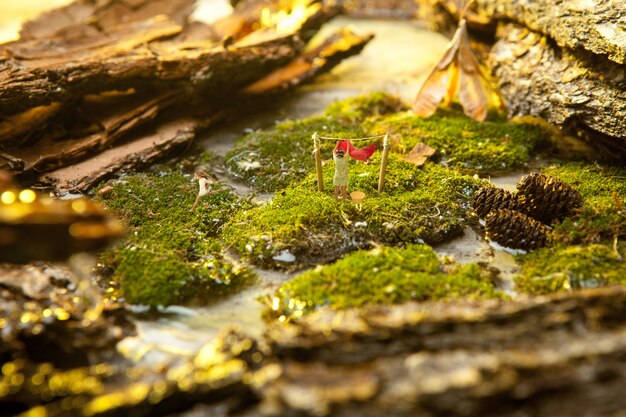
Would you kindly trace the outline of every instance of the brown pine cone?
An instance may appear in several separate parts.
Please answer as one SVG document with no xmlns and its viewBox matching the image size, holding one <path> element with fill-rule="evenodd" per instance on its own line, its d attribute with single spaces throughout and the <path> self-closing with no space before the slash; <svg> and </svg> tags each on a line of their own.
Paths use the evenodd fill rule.
<svg viewBox="0 0 626 417">
<path fill-rule="evenodd" d="M 554 177 L 550 177 L 539 173 L 532 173 L 521 178 L 517 185 L 518 191 L 518 209 L 532 217 L 547 224 L 551 223 L 555 220 L 559 220 L 572 214 L 575 209 L 581 207 L 583 203 L 583 199 L 579 192 L 564 182 Z"/>
<path fill-rule="evenodd" d="M 499 209 L 517 210 L 518 204 L 516 196 L 512 193 L 506 190 L 494 187 L 481 187 L 474 195 L 472 199 L 472 206 L 475 212 L 480 218 L 484 218 L 490 212 Z"/>
<path fill-rule="evenodd" d="M 548 228 L 544 225 L 536 220 L 522 213 L 516 211 L 505 209 L 501 209 L 490 212 L 485 219 L 486 223 L 485 228 L 487 239 L 494 241 L 505 247 L 516 249 L 530 250 L 545 246 L 548 242 Z"/>
</svg>

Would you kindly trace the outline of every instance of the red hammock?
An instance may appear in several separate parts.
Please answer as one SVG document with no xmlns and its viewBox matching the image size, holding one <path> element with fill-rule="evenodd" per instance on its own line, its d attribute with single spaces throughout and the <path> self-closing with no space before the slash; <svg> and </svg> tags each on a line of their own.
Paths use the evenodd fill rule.
<svg viewBox="0 0 626 417">
<path fill-rule="evenodd" d="M 364 161 L 365 163 L 369 163 L 369 157 L 374 153 L 376 146 L 376 142 L 362 148 L 356 148 L 347 140 L 342 140 L 337 142 L 335 149 L 335 151 L 339 149 L 343 149 L 345 153 L 350 154 L 348 155 L 354 159 Z"/>
</svg>

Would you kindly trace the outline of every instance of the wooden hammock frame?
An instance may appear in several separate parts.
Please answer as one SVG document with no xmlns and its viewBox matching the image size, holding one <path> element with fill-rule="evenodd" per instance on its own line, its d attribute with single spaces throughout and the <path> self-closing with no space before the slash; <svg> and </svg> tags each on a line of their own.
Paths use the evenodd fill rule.
<svg viewBox="0 0 626 417">
<path fill-rule="evenodd" d="M 321 137 L 316 131 L 312 136 L 314 147 L 314 152 L 317 178 L 318 192 L 324 192 L 322 171 L 321 144 L 321 140 L 331 140 L 335 141 L 346 140 L 350 142 L 364 141 L 383 137 L 383 152 L 379 174 L 378 189 L 379 193 L 383 191 L 384 187 L 388 156 L 390 148 L 389 133 L 369 137 L 357 138 L 341 138 Z M 349 145 L 348 147 L 348 157 L 349 155 Z"/>
</svg>

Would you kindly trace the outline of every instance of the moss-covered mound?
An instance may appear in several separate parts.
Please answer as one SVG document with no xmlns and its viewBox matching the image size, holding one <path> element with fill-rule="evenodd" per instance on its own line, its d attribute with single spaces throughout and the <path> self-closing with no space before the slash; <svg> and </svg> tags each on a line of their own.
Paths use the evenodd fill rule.
<svg viewBox="0 0 626 417">
<path fill-rule="evenodd" d="M 547 140 L 548 132 L 537 125 L 511 123 L 497 116 L 491 116 L 487 123 L 479 123 L 466 117 L 461 110 L 441 110 L 433 117 L 425 119 L 414 116 L 396 97 L 383 93 L 375 93 L 335 103 L 328 108 L 325 115 L 303 120 L 280 123 L 269 129 L 254 132 L 241 138 L 225 159 L 231 172 L 259 191 L 278 191 L 304 178 L 314 167 L 312 134 L 316 132 L 321 136 L 351 138 L 382 134 L 389 131 L 392 142 L 392 152 L 403 154 L 409 152 L 416 143 L 423 142 L 437 149 L 433 160 L 444 165 L 459 168 L 468 173 L 499 173 L 522 167 L 529 162 L 531 151 Z M 322 145 L 322 159 L 331 159 L 334 142 L 323 140 Z M 354 146 L 362 146 L 368 142 L 359 142 Z"/>
<path fill-rule="evenodd" d="M 280 193 L 267 205 L 244 211 L 238 212 L 224 230 L 225 241 L 234 246 L 246 260 L 267 267 L 297 268 L 335 260 L 351 251 L 371 246 L 372 242 L 390 244 L 413 242 L 439 243 L 462 232 L 468 215 L 471 195 L 480 186 L 481 181 L 453 170 L 431 163 L 419 168 L 392 154 L 389 159 L 389 172 L 383 194 L 377 191 L 380 155 L 375 156 L 371 164 L 351 162 L 349 190 L 361 190 L 367 195 L 360 211 L 352 202 L 336 202 L 332 196 L 332 179 L 334 171 L 332 163 L 323 167 L 325 193 L 319 193 L 312 174 L 299 184 Z M 293 262 L 276 261 L 286 250 L 296 258 Z"/>
<path fill-rule="evenodd" d="M 441 109 L 434 115 L 426 119 L 414 116 L 411 112 L 400 113 L 381 118 L 371 125 L 368 131 L 374 134 L 388 132 L 394 142 L 396 151 L 402 153 L 408 152 L 418 143 L 422 142 L 436 149 L 435 161 L 443 165 L 457 168 L 472 173 L 476 172 L 494 174 L 503 173 L 526 166 L 530 160 L 532 151 L 548 141 L 548 132 L 538 125 L 510 123 L 503 118 L 491 116 L 491 120 L 482 123 L 469 118 L 459 111 L 451 109 Z"/>
<path fill-rule="evenodd" d="M 599 244 L 563 246 L 542 249 L 524 257 L 522 273 L 516 277 L 516 284 L 519 291 L 531 294 L 546 294 L 566 290 L 604 286 L 614 284 L 626 284 L 626 263 L 618 248 L 614 249 L 608 245 Z"/>
<path fill-rule="evenodd" d="M 102 255 L 102 262 L 113 270 L 113 280 L 119 283 L 121 291 L 127 302 L 134 304 L 163 305 L 211 299 L 240 288 L 254 279 L 253 273 L 225 258 L 218 236 L 224 224 L 231 216 L 249 205 L 227 190 L 205 197 L 193 213 L 189 211 L 197 194 L 197 183 L 190 174 L 184 174 L 181 167 L 156 166 L 151 172 L 132 175 L 103 185 L 113 188 L 102 196 L 103 203 L 129 222 L 129 235 L 125 242 Z"/>
<path fill-rule="evenodd" d="M 556 240 L 569 244 L 590 243 L 596 243 L 601 241 L 626 238 L 626 169 L 622 167 L 603 167 L 594 163 L 566 163 L 545 168 L 543 172 L 548 175 L 554 176 L 566 182 L 579 191 L 584 199 L 583 207 L 577 215 L 565 219 L 561 224 L 556 227 L 554 232 Z"/>
<path fill-rule="evenodd" d="M 596 164 L 586 163 L 565 163 L 545 168 L 543 172 L 567 182 L 581 193 L 584 199 L 584 205 L 575 215 L 567 218 L 553 228 L 552 235 L 555 246 L 538 250 L 530 254 L 518 257 L 518 261 L 522 264 L 522 272 L 516 279 L 517 288 L 521 291 L 533 294 L 543 294 L 572 289 L 608 285 L 616 283 L 626 283 L 626 265 L 624 247 L 620 243 L 626 236 L 626 169 L 619 167 L 602 167 Z"/>
<path fill-rule="evenodd" d="M 285 316 L 281 320 L 299 316 L 322 306 L 329 306 L 336 309 L 382 304 L 395 304 L 413 300 L 417 301 L 432 300 L 450 300 L 460 297 L 481 298 L 504 297 L 503 293 L 496 291 L 491 283 L 481 275 L 480 268 L 474 264 L 462 265 L 444 265 L 438 258 L 436 252 L 426 245 L 408 245 L 403 248 L 381 246 L 369 251 L 360 251 L 349 255 L 334 264 L 317 268 L 299 275 L 279 289 L 274 296 L 269 314 L 274 317 Z"/>
</svg>

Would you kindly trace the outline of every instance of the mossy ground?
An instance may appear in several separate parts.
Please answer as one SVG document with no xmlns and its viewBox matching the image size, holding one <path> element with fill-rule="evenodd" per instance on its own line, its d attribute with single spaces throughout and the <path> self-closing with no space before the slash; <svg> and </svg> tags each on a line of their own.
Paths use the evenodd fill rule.
<svg viewBox="0 0 626 417">
<path fill-rule="evenodd" d="M 323 116 L 297 121 L 280 123 L 271 128 L 251 133 L 241 138 L 226 159 L 231 172 L 261 191 L 277 191 L 301 180 L 314 169 L 312 133 L 317 132 L 322 136 L 351 138 L 389 133 L 392 140 L 392 153 L 403 154 L 409 152 L 415 144 L 422 142 L 438 150 L 432 159 L 437 163 L 462 170 L 467 173 L 492 174 L 510 171 L 528 165 L 534 150 L 548 141 L 549 133 L 538 125 L 522 123 L 509 123 L 500 116 L 491 115 L 487 122 L 480 123 L 466 117 L 460 109 L 444 110 L 427 119 L 416 117 L 395 97 L 384 93 L 375 93 L 332 104 Z M 334 141 L 322 141 L 322 159 L 331 159 Z"/>
<path fill-rule="evenodd" d="M 568 291 L 583 288 L 589 288 L 617 284 L 626 284 L 626 263 L 623 258 L 624 246 L 620 246 L 613 249 L 611 245 L 602 243 L 586 245 L 561 245 L 542 249 L 529 254 L 522 259 L 522 272 L 516 279 L 516 284 L 519 291 L 530 294 L 547 294 L 562 291 Z"/>
<path fill-rule="evenodd" d="M 594 163 L 577 162 L 554 165 L 543 169 L 545 174 L 557 177 L 571 185 L 581 193 L 584 199 L 584 204 L 577 214 L 565 219 L 553 228 L 552 235 L 554 246 L 537 250 L 530 254 L 517 257 L 522 266 L 522 272 L 516 279 L 517 288 L 521 291 L 533 294 L 543 294 L 579 288 L 600 286 L 626 282 L 626 262 L 623 242 L 626 237 L 626 171 L 623 167 L 602 167 Z"/>
<path fill-rule="evenodd" d="M 298 184 L 278 194 L 269 204 L 237 213 L 224 230 L 225 241 L 234 246 L 245 259 L 265 267 L 298 268 L 336 260 L 347 253 L 362 248 L 370 247 L 372 243 L 389 244 L 417 242 L 438 243 L 462 232 L 468 214 L 471 195 L 481 185 L 481 181 L 453 170 L 432 164 L 419 168 L 392 154 L 389 159 L 389 172 L 383 194 L 377 191 L 380 155 L 376 155 L 369 164 L 351 162 L 349 190 L 361 190 L 367 195 L 360 211 L 352 202 L 336 202 L 332 196 L 334 167 L 332 163 L 323 167 L 325 193 L 318 192 L 314 175 L 310 175 Z M 297 258 L 294 263 L 285 263 L 272 259 L 286 249 Z"/>
<path fill-rule="evenodd" d="M 374 121 L 368 121 L 369 131 L 375 134 L 389 131 L 397 152 L 402 153 L 408 152 L 418 143 L 422 142 L 438 150 L 433 161 L 470 173 L 493 174 L 505 173 L 528 166 L 534 151 L 548 143 L 549 133 L 540 126 L 521 123 L 509 123 L 502 116 L 493 115 L 486 121 L 481 123 L 465 116 L 460 110 L 450 109 L 440 109 L 434 116 L 425 119 L 417 117 L 410 112 L 397 113 Z"/>
<path fill-rule="evenodd" d="M 433 249 L 426 245 L 409 244 L 403 248 L 380 246 L 368 251 L 360 251 L 350 254 L 332 265 L 322 266 L 299 275 L 279 289 L 272 300 L 268 315 L 275 317 L 283 317 L 281 320 L 297 317 L 323 306 L 339 309 L 369 305 L 402 303 L 407 301 L 442 300 L 452 300 L 459 297 L 482 298 L 505 297 L 503 293 L 496 291 L 490 281 L 482 276 L 480 268 L 476 264 L 461 265 L 453 265 L 442 263 Z"/>
<path fill-rule="evenodd" d="M 340 308 L 366 304 L 464 296 L 499 296 L 480 276 L 479 267 L 472 265 L 444 273 L 434 255 L 418 243 L 436 244 L 460 234 L 470 218 L 470 196 L 484 183 L 473 174 L 497 173 L 525 166 L 539 146 L 546 144 L 548 133 L 537 125 L 507 123 L 496 115 L 483 125 L 467 118 L 458 110 L 443 110 L 427 120 L 416 118 L 394 97 L 380 93 L 335 103 L 321 117 L 284 123 L 244 136 L 225 160 L 231 171 L 259 191 L 276 191 L 276 196 L 265 205 L 253 205 L 226 190 L 206 198 L 196 212 L 188 213 L 197 192 L 197 185 L 183 166 L 156 166 L 150 172 L 131 176 L 110 183 L 112 190 L 102 200 L 129 222 L 130 234 L 125 243 L 103 255 L 128 302 L 154 305 L 180 303 L 195 299 L 209 299 L 237 289 L 254 279 L 252 273 L 225 258 L 224 247 L 237 250 L 244 261 L 265 267 L 295 269 L 342 260 L 301 276 L 281 289 L 280 303 L 285 312 L 295 303 L 306 303 L 305 310 L 324 304 Z M 517 258 L 523 270 L 517 278 L 518 290 L 534 294 L 619 282 L 624 273 L 623 247 L 619 242 L 626 237 L 625 209 L 626 171 L 622 168 L 603 168 L 594 164 L 568 163 L 546 168 L 544 173 L 561 178 L 582 193 L 586 202 L 580 212 L 553 227 L 554 245 Z M 323 167 L 324 193 L 317 192 L 311 135 L 316 131 L 324 136 L 355 138 L 389 131 L 392 141 L 384 193 L 377 192 L 381 153 L 376 151 L 369 165 L 351 160 L 349 192 L 359 190 L 367 195 L 360 211 L 350 202 L 336 202 L 332 196 L 333 163 L 330 159 L 334 141 L 322 141 L 322 154 L 330 162 Z M 423 167 L 416 167 L 402 158 L 419 141 L 436 148 L 437 152 Z M 295 262 L 273 259 L 287 252 L 295 256 Z M 432 276 L 412 282 L 408 276 Z M 431 259 L 415 265 L 410 258 Z M 362 250 L 377 247 L 376 256 Z M 386 273 L 369 273 L 373 267 Z M 409 246 L 391 249 L 383 245 Z"/>
<path fill-rule="evenodd" d="M 189 211 L 197 194 L 197 181 L 192 181 L 193 175 L 185 172 L 181 165 L 173 166 L 157 165 L 150 172 L 135 174 L 104 184 L 100 188 L 109 185 L 113 188 L 102 197 L 102 202 L 128 222 L 129 236 L 123 243 L 103 254 L 101 262 L 113 270 L 113 280 L 120 284 L 121 294 L 127 302 L 134 304 L 165 305 L 212 299 L 236 290 L 253 281 L 254 275 L 250 270 L 226 259 L 219 238 L 221 229 L 231 216 L 250 204 L 226 189 L 214 195 L 205 196 L 193 213 Z"/>
</svg>

